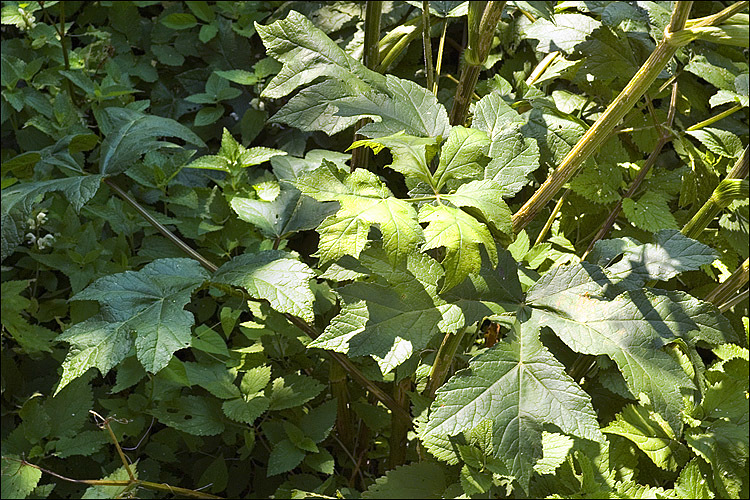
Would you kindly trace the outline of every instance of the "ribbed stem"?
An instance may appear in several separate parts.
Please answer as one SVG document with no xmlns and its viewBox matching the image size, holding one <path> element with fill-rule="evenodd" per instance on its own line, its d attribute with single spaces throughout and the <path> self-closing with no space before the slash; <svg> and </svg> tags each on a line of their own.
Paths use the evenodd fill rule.
<svg viewBox="0 0 750 500">
<path fill-rule="evenodd" d="M 712 303 L 718 307 L 722 306 L 729 301 L 747 284 L 750 277 L 750 266 L 749 261 L 747 258 L 730 277 L 716 287 L 706 296 L 704 300 Z"/>
<path fill-rule="evenodd" d="M 455 333 L 447 333 L 444 338 L 438 351 L 435 358 L 430 375 L 430 379 L 427 386 L 426 395 L 430 398 L 434 398 L 435 393 L 440 386 L 443 385 L 449 371 L 457 350 L 464 336 L 466 329 L 462 329 Z"/>
</svg>

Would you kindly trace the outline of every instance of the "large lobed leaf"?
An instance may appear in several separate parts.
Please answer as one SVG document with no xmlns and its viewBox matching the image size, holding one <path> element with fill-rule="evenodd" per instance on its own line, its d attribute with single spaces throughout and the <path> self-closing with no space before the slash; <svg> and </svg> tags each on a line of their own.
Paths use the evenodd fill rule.
<svg viewBox="0 0 750 500">
<path fill-rule="evenodd" d="M 488 351 L 471 360 L 469 368 L 458 373 L 437 391 L 429 419 L 422 433 L 426 436 L 437 434 L 453 435 L 471 430 L 488 421 L 492 421 L 494 456 L 504 460 L 509 470 L 527 491 L 534 465 L 542 456 L 542 432 L 544 424 L 553 424 L 566 433 L 585 439 L 603 442 L 605 437 L 600 432 L 596 416 L 589 397 L 565 372 L 565 367 L 539 342 L 539 329 L 527 322 L 516 326 L 514 334 Z"/>
<path fill-rule="evenodd" d="M 371 355 L 378 363 L 383 373 L 387 373 L 424 347 L 438 332 L 454 332 L 465 323 L 460 308 L 441 299 L 436 295 L 436 285 L 442 276 L 442 270 L 436 262 L 424 254 L 414 253 L 396 265 L 391 265 L 386 255 L 369 251 L 362 254 L 363 263 L 375 272 L 383 274 L 377 282 L 355 282 L 338 290 L 345 301 L 340 314 L 333 319 L 322 335 L 309 345 L 345 353 L 352 357 Z"/>
<path fill-rule="evenodd" d="M 332 165 L 324 160 L 324 166 L 299 178 L 294 184 L 303 193 L 319 201 L 338 201 L 342 208 L 334 215 L 327 217 L 318 228 L 320 239 L 318 254 L 322 262 L 335 260 L 345 255 L 359 256 L 368 240 L 368 233 L 372 225 L 378 225 L 382 235 L 384 247 L 394 259 L 400 259 L 412 252 L 423 239 L 422 230 L 418 223 L 415 210 L 408 202 L 395 198 L 387 187 L 370 171 L 359 169 L 341 179 L 331 170 Z"/>
<path fill-rule="evenodd" d="M 71 348 L 63 364 L 63 374 L 56 393 L 72 380 L 82 375 L 91 367 L 97 367 L 103 375 L 124 359 L 134 345 L 138 359 L 147 371 L 156 373 L 167 365 L 174 352 L 190 345 L 191 329 L 194 322 L 193 314 L 183 309 L 190 300 L 192 292 L 208 278 L 208 273 L 194 260 L 182 258 L 155 260 L 137 272 L 129 271 L 102 277 L 74 296 L 70 300 L 94 300 L 100 302 L 100 312 L 91 318 L 70 327 L 57 339 L 70 343 Z"/>
</svg>

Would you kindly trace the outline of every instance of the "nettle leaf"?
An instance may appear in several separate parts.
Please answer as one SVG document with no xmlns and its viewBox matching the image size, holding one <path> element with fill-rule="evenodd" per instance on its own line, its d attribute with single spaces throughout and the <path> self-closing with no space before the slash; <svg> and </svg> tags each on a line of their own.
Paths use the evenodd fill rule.
<svg viewBox="0 0 750 500">
<path fill-rule="evenodd" d="M 716 250 L 685 236 L 677 230 L 662 230 L 655 234 L 655 243 L 642 244 L 630 238 L 600 240 L 595 245 L 589 260 L 605 268 L 606 274 L 615 282 L 625 281 L 634 288 L 641 287 L 647 282 L 653 280 L 666 281 L 685 271 L 698 270 L 703 265 L 709 264 L 717 258 Z"/>
<path fill-rule="evenodd" d="M 510 472 L 527 491 L 534 464 L 542 457 L 542 432 L 544 424 L 553 424 L 565 433 L 593 441 L 604 442 L 590 398 L 565 372 L 565 367 L 539 342 L 539 329 L 527 322 L 516 326 L 513 333 L 488 351 L 473 358 L 468 368 L 455 375 L 437 391 L 423 435 L 444 434 L 452 436 L 462 432 L 468 432 L 487 421 L 492 422 L 494 456 L 502 459 Z"/>
<path fill-rule="evenodd" d="M 565 461 L 574 443 L 570 437 L 557 433 L 552 433 L 544 431 L 542 436 L 543 456 L 534 466 L 534 470 L 540 474 L 554 474 L 556 469 Z"/>
<path fill-rule="evenodd" d="M 4 259 L 12 254 L 16 247 L 24 241 L 28 225 L 27 220 L 30 216 L 35 205 L 40 202 L 42 197 L 51 192 L 61 192 L 77 212 L 96 194 L 104 175 L 88 175 L 20 184 L 3 190 L 1 199 L 2 241 L 0 260 Z"/>
<path fill-rule="evenodd" d="M 738 158 L 742 155 L 744 148 L 742 142 L 738 136 L 729 131 L 710 127 L 705 127 L 698 130 L 688 131 L 685 132 L 695 138 L 709 150 L 717 155 L 732 158 Z"/>
<path fill-rule="evenodd" d="M 194 318 L 184 307 L 190 300 L 192 292 L 208 278 L 208 274 L 195 260 L 184 258 L 155 260 L 137 272 L 131 271 L 110 275 L 99 279 L 71 298 L 71 300 L 94 300 L 100 302 L 100 313 L 67 329 L 58 339 L 70 343 L 71 348 L 63 364 L 63 374 L 56 393 L 72 380 L 82 375 L 91 367 L 97 367 L 103 375 L 125 358 L 134 344 L 138 359 L 147 371 L 156 373 L 167 365 L 175 351 L 189 346 Z"/>
<path fill-rule="evenodd" d="M 375 121 L 363 127 L 357 132 L 367 137 L 379 137 L 395 134 L 403 130 L 410 135 L 430 137 L 447 137 L 451 129 L 446 110 L 431 91 L 409 80 L 404 80 L 390 74 L 386 76 L 386 93 L 368 92 L 339 100 L 336 104 L 339 109 L 337 115 L 344 116 L 370 117 Z"/>
<path fill-rule="evenodd" d="M 512 222 L 512 214 L 508 206 L 502 199 L 506 192 L 496 180 L 486 179 L 462 184 L 453 194 L 441 195 L 441 199 L 446 199 L 458 207 L 470 207 L 479 210 L 486 220 L 492 224 L 498 230 L 509 235 L 513 235 Z"/>
<path fill-rule="evenodd" d="M 738 422 L 734 422 L 723 420 L 716 420 L 712 422 L 705 428 L 693 428 L 687 429 L 684 436 L 687 443 L 694 451 L 712 466 L 714 484 L 719 498 L 739 498 L 742 490 L 747 488 L 747 476 L 748 454 L 750 450 L 748 444 L 748 419 L 746 417 Z"/>
<path fill-rule="evenodd" d="M 443 498 L 447 486 L 446 481 L 447 472 L 444 466 L 435 462 L 423 461 L 397 467 L 376 480 L 367 490 L 362 493 L 362 498 L 382 499 L 401 498 L 413 498 L 436 499 Z"/>
<path fill-rule="evenodd" d="M 179 431 L 198 436 L 210 436 L 219 434 L 224 430 L 225 426 L 223 415 L 216 399 L 193 396 L 187 396 L 166 402 L 162 402 L 149 412 L 162 423 Z"/>
<path fill-rule="evenodd" d="M 620 192 L 623 182 L 623 175 L 622 170 L 618 165 L 611 163 L 597 163 L 591 162 L 582 168 L 575 176 L 570 183 L 570 188 L 576 193 L 595 203 L 602 204 L 609 204 L 620 200 L 621 197 Z"/>
<path fill-rule="evenodd" d="M 527 121 L 522 130 L 525 136 L 536 139 L 540 152 L 541 161 L 551 166 L 560 165 L 571 149 L 575 146 L 586 130 L 583 122 L 575 119 L 570 115 L 563 113 L 542 101 L 524 115 Z"/>
<path fill-rule="evenodd" d="M 657 466 L 673 472 L 686 463 L 689 456 L 688 450 L 676 437 L 669 425 L 657 414 L 642 406 L 628 405 L 617 415 L 615 421 L 610 423 L 607 427 L 602 429 L 603 433 L 615 434 L 625 437 L 637 445 Z"/>
<path fill-rule="evenodd" d="M 515 194 L 531 180 L 526 176 L 539 167 L 539 149 L 535 139 L 524 137 L 519 130 L 526 123 L 515 110 L 508 106 L 499 94 L 493 93 L 482 98 L 475 106 L 472 127 L 481 130 L 488 135 L 490 142 L 487 155 L 492 159 L 484 168 L 484 178 L 497 181 L 505 192 L 505 196 L 509 197 Z"/>
<path fill-rule="evenodd" d="M 677 223 L 668 205 L 668 201 L 662 193 L 654 191 L 649 191 L 644 194 L 636 201 L 631 198 L 623 198 L 622 203 L 623 211 L 631 223 L 637 227 L 646 231 L 655 232 L 664 229 L 678 229 Z"/>
<path fill-rule="evenodd" d="M 431 173 L 428 166 L 438 151 L 438 144 L 439 138 L 425 138 L 406 135 L 403 130 L 393 135 L 358 141 L 354 142 L 348 150 L 363 146 L 371 148 L 376 155 L 385 147 L 390 150 L 394 161 L 387 166 L 403 174 L 406 178 L 407 186 L 412 188 L 419 181 L 426 183 L 437 190 Z"/>
<path fill-rule="evenodd" d="M 400 259 L 412 252 L 423 239 L 422 229 L 417 220 L 416 212 L 410 203 L 395 198 L 389 189 L 370 171 L 359 169 L 341 179 L 334 174 L 331 163 L 324 160 L 324 166 L 299 178 L 294 184 L 302 193 L 319 201 L 338 201 L 342 208 L 334 215 L 327 217 L 317 229 L 320 235 L 318 255 L 323 263 L 337 259 L 345 255 L 358 256 L 367 243 L 369 230 L 372 225 L 378 225 L 382 235 L 384 247 L 395 260 Z"/>
<path fill-rule="evenodd" d="M 383 373 L 387 373 L 405 361 L 414 353 L 424 348 L 436 333 L 454 332 L 465 322 L 459 307 L 447 303 L 436 295 L 436 285 L 444 273 L 434 260 L 423 254 L 414 253 L 395 265 L 389 263 L 385 255 L 375 259 L 363 252 L 362 257 L 369 268 L 388 267 L 384 280 L 370 283 L 356 282 L 338 289 L 345 302 L 341 311 L 331 322 L 324 333 L 307 346 L 321 348 L 346 353 L 351 357 L 371 355 L 378 363 Z"/>
<path fill-rule="evenodd" d="M 442 263 L 445 269 L 446 277 L 443 290 L 447 290 L 459 284 L 470 274 L 478 272 L 481 266 L 481 258 L 479 250 L 479 243 L 483 244 L 493 265 L 497 265 L 497 258 L 495 242 L 487 227 L 462 210 L 442 205 L 425 205 L 420 209 L 419 221 L 429 223 L 424 230 L 425 241 L 421 251 L 445 246 L 446 255 Z"/>
<path fill-rule="evenodd" d="M 267 392 L 267 396 L 270 402 L 269 410 L 282 410 L 299 406 L 316 397 L 323 390 L 324 386 L 315 379 L 304 375 L 295 374 L 291 374 L 283 377 L 277 378 L 273 381 L 271 388 Z"/>
<path fill-rule="evenodd" d="M 132 110 L 124 108 L 109 107 L 103 111 L 108 122 L 106 127 L 108 131 L 101 147 L 99 172 L 104 175 L 115 175 L 127 169 L 146 153 L 164 147 L 176 147 L 174 143 L 158 140 L 159 137 L 176 137 L 201 148 L 206 147 L 205 143 L 194 133 L 188 128 L 174 120 L 154 115 L 148 115 Z"/>
<path fill-rule="evenodd" d="M 434 175 L 436 192 L 438 191 L 450 180 L 476 179 L 481 176 L 483 169 L 483 160 L 489 152 L 490 141 L 488 136 L 485 132 L 473 128 L 469 129 L 461 126 L 457 126 L 452 128 L 448 138 L 442 146 L 439 163 Z"/>
<path fill-rule="evenodd" d="M 681 428 L 680 414 L 683 404 L 680 388 L 693 389 L 693 384 L 677 362 L 660 348 L 680 337 L 692 345 L 694 338 L 722 339 L 728 336 L 726 319 L 703 307 L 703 303 L 685 294 L 673 292 L 656 293 L 644 290 L 631 290 L 608 299 L 614 288 L 608 277 L 596 266 L 583 262 L 572 266 L 554 268 L 529 289 L 526 302 L 533 307 L 531 320 L 541 326 L 548 326 L 572 349 L 580 353 L 596 355 L 605 354 L 615 361 L 623 375 L 631 393 L 637 396 L 644 394 L 666 419 L 676 432 Z"/>
<path fill-rule="evenodd" d="M 26 498 L 36 487 L 41 477 L 42 471 L 38 468 L 27 465 L 23 463 L 20 457 L 11 455 L 7 457 L 3 457 L 2 468 L 1 494 L 3 498 Z"/>
<path fill-rule="evenodd" d="M 285 96 L 297 88 L 309 83 L 322 76 L 338 81 L 344 82 L 354 89 L 367 90 L 372 87 L 381 89 L 385 88 L 385 77 L 369 69 L 349 55 L 301 13 L 291 10 L 286 19 L 277 21 L 267 26 L 255 24 L 256 29 L 264 44 L 268 55 L 283 63 L 282 70 L 267 84 L 262 93 L 262 97 L 279 98 Z"/>
<path fill-rule="evenodd" d="M 212 281 L 243 287 L 253 298 L 268 300 L 272 308 L 281 313 L 289 313 L 311 323 L 314 319 L 313 304 L 314 296 L 309 286 L 309 280 L 315 276 L 314 272 L 306 265 L 285 252 L 271 250 L 252 254 L 246 254 L 235 257 L 220 267 L 213 276 Z"/>
<path fill-rule="evenodd" d="M 234 139 L 228 130 L 223 128 L 221 147 L 217 155 L 206 155 L 198 158 L 186 166 L 188 168 L 193 168 L 219 170 L 229 173 L 235 173 L 240 169 L 261 164 L 269 160 L 274 157 L 288 154 L 283 151 L 265 147 L 260 147 L 245 148 Z"/>
</svg>

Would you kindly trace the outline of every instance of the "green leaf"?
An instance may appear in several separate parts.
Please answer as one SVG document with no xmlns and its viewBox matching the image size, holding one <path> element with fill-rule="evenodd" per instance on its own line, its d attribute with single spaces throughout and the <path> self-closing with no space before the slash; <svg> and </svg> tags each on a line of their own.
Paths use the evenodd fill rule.
<svg viewBox="0 0 750 500">
<path fill-rule="evenodd" d="M 286 184 L 282 184 L 280 193 L 272 202 L 238 197 L 233 198 L 230 204 L 240 219 L 257 226 L 266 237 L 278 239 L 286 238 L 300 231 L 314 229 L 328 216 L 339 210 L 337 204 L 332 202 L 320 203 L 307 196 L 302 196 L 300 191 Z"/>
<path fill-rule="evenodd" d="M 536 50 L 543 53 L 558 51 L 569 53 L 579 44 L 585 41 L 597 28 L 601 26 L 601 22 L 583 14 L 572 13 L 568 14 L 555 14 L 553 21 L 541 18 L 525 28 L 525 34 L 527 38 L 539 41 Z"/>
<path fill-rule="evenodd" d="M 606 274 L 615 282 L 625 281 L 634 288 L 639 287 L 652 280 L 667 281 L 685 271 L 698 270 L 701 266 L 709 264 L 715 260 L 717 255 L 713 249 L 695 240 L 688 238 L 676 230 L 662 230 L 655 234 L 655 243 L 641 244 L 629 238 L 602 240 L 598 241 L 588 259 L 605 268 Z M 609 264 L 619 258 L 617 262 Z"/>
<path fill-rule="evenodd" d="M 316 397 L 322 390 L 324 386 L 314 379 L 307 376 L 295 374 L 291 374 L 274 380 L 268 396 L 270 403 L 269 410 L 281 410 L 294 407 L 299 406 Z"/>
<path fill-rule="evenodd" d="M 240 387 L 243 394 L 247 396 L 254 395 L 263 391 L 270 381 L 271 371 L 271 367 L 266 365 L 265 365 L 249 369 L 243 376 Z"/>
<path fill-rule="evenodd" d="M 709 476 L 702 473 L 700 465 L 701 460 L 695 457 L 688 465 L 683 468 L 678 479 L 675 482 L 675 492 L 681 498 L 701 498 L 710 499 L 715 497 L 715 493 L 710 488 Z"/>
<path fill-rule="evenodd" d="M 183 362 L 188 380 L 191 385 L 198 385 L 205 389 L 218 398 L 223 399 L 232 399 L 240 396 L 240 391 L 233 383 L 236 376 L 236 371 L 232 369 L 228 369 L 224 364 L 214 363 L 208 365 L 192 362 Z"/>
<path fill-rule="evenodd" d="M 595 203 L 602 204 L 609 204 L 620 200 L 620 192 L 623 182 L 622 170 L 618 165 L 610 163 L 595 163 L 591 162 L 582 168 L 570 183 L 570 188 L 576 193 Z"/>
<path fill-rule="evenodd" d="M 442 263 L 446 273 L 446 278 L 443 287 L 443 292 L 459 284 L 470 274 L 477 273 L 481 266 L 481 258 L 479 250 L 479 243 L 483 244 L 493 264 L 497 265 L 497 256 L 495 243 L 487 227 L 463 211 L 443 205 L 425 205 L 420 209 L 419 218 L 420 222 L 427 222 L 428 226 L 424 229 L 425 241 L 421 251 L 445 246 L 446 255 Z"/>
<path fill-rule="evenodd" d="M 266 48 L 267 55 L 283 63 L 282 70 L 264 87 L 262 97 L 278 98 L 285 96 L 297 88 L 307 84 L 322 76 L 343 82 L 356 89 L 364 90 L 372 87 L 385 88 L 385 77 L 367 68 L 344 51 L 322 31 L 314 26 L 304 15 L 292 10 L 285 19 L 277 21 L 266 27 L 255 23 L 256 29 Z"/>
<path fill-rule="evenodd" d="M 26 498 L 37 485 L 41 477 L 42 471 L 36 468 L 22 463 L 20 457 L 11 455 L 7 457 L 3 457 L 2 466 L 2 482 L 1 493 L 3 498 Z"/>
<path fill-rule="evenodd" d="M 39 198 L 50 192 L 62 192 L 77 212 L 78 210 L 96 194 L 102 180 L 103 175 L 89 175 L 20 184 L 3 190 L 1 201 L 2 232 L 1 261 L 12 254 L 16 246 L 22 243 L 25 238 L 27 220 Z"/>
<path fill-rule="evenodd" d="M 449 180 L 475 179 L 481 176 L 483 169 L 482 161 L 489 152 L 489 137 L 485 132 L 475 129 L 468 129 L 461 126 L 452 127 L 450 134 L 442 147 L 438 166 L 433 176 L 435 180 L 435 188 L 438 192 Z"/>
<path fill-rule="evenodd" d="M 494 228 L 508 235 L 512 235 L 513 231 L 511 219 L 512 215 L 509 208 L 502 198 L 506 193 L 498 182 L 490 179 L 469 182 L 459 186 L 455 193 L 441 196 L 441 198 L 446 199 L 458 207 L 470 207 L 479 210 L 486 220 L 492 224 Z"/>
<path fill-rule="evenodd" d="M 172 13 L 161 19 L 161 23 L 167 27 L 176 30 L 180 30 L 189 29 L 197 25 L 197 20 L 191 13 Z"/>
<path fill-rule="evenodd" d="M 528 123 L 522 128 L 525 136 L 536 139 L 540 154 L 540 162 L 555 166 L 560 165 L 567 155 L 585 133 L 585 128 L 583 122 L 563 113 L 541 101 L 538 105 L 525 114 Z"/>
<path fill-rule="evenodd" d="M 29 287 L 29 281 L 25 280 L 20 281 L 5 281 L 0 285 L 3 299 L 0 303 L 0 309 L 2 313 L 2 325 L 24 351 L 29 354 L 36 354 L 42 352 L 51 352 L 51 346 L 57 334 L 41 325 L 29 323 L 21 313 L 29 309 L 33 302 L 20 294 Z"/>
<path fill-rule="evenodd" d="M 298 448 L 288 439 L 284 439 L 275 445 L 269 456 L 268 462 L 267 477 L 290 471 L 299 465 L 306 455 L 305 451 Z"/>
<path fill-rule="evenodd" d="M 194 126 L 199 127 L 209 125 L 214 123 L 222 117 L 224 113 L 224 107 L 220 104 L 215 106 L 205 107 L 199 110 L 196 114 L 194 121 Z"/>
<path fill-rule="evenodd" d="M 356 282 L 338 289 L 345 302 L 340 313 L 331 322 L 324 332 L 308 346 L 321 348 L 346 353 L 351 357 L 370 355 L 377 361 L 383 373 L 387 373 L 426 346 L 432 337 L 438 333 L 455 332 L 463 323 L 463 317 L 457 306 L 448 304 L 436 295 L 436 286 L 443 272 L 435 261 L 423 254 L 410 254 L 405 261 L 391 266 L 384 255 L 378 260 L 388 273 L 382 281 L 374 283 Z M 364 252 L 361 257 L 371 269 L 379 265 Z"/>
<path fill-rule="evenodd" d="M 504 190 L 507 197 L 515 194 L 525 185 L 529 182 L 527 175 L 539 167 L 539 149 L 535 140 L 530 138 L 525 138 L 519 131 L 525 122 L 512 107 L 506 104 L 500 95 L 496 93 L 490 93 L 475 104 L 472 127 L 486 132 L 490 140 L 488 155 L 491 159 L 485 168 L 484 178 L 496 180 Z"/>
<path fill-rule="evenodd" d="M 442 498 L 446 488 L 446 472 L 443 466 L 435 462 L 423 461 L 397 467 L 387 472 L 385 476 L 376 479 L 374 483 L 362 494 L 362 498 L 384 499 L 399 498 L 413 498 L 436 499 Z"/>
<path fill-rule="evenodd" d="M 111 176 L 124 171 L 137 161 L 141 156 L 150 151 L 154 151 L 163 147 L 174 147 L 174 143 L 158 140 L 159 137 L 176 137 L 201 148 L 206 146 L 204 142 L 188 128 L 174 120 L 158 116 L 143 114 L 139 112 L 124 108 L 109 107 L 105 109 L 104 113 L 109 121 L 109 130 L 101 146 L 99 170 L 101 174 Z"/>
<path fill-rule="evenodd" d="M 534 466 L 542 456 L 542 427 L 546 424 L 553 424 L 566 433 L 585 439 L 604 442 L 589 396 L 565 373 L 565 368 L 539 341 L 539 329 L 525 322 L 505 341 L 501 341 L 488 351 L 470 360 L 469 368 L 458 373 L 439 389 L 423 434 L 428 435 L 441 433 L 451 435 L 470 431 L 487 420 L 492 421 L 494 457 L 502 458 L 511 473 L 526 490 Z"/>
<path fill-rule="evenodd" d="M 58 338 L 71 344 L 71 349 L 63 365 L 63 374 L 57 393 L 72 379 L 80 376 L 91 367 L 97 367 L 104 374 L 126 357 L 133 343 L 139 360 L 147 371 L 155 373 L 165 367 L 175 351 L 190 345 L 191 328 L 194 322 L 193 314 L 183 309 L 190 300 L 192 292 L 208 278 L 208 273 L 194 260 L 185 258 L 156 260 L 137 272 L 130 271 L 106 276 L 96 281 L 74 296 L 70 300 L 95 300 L 100 302 L 100 314 L 72 326 Z"/>
<path fill-rule="evenodd" d="M 186 396 L 167 402 L 162 402 L 155 408 L 151 410 L 151 414 L 164 424 L 177 430 L 198 436 L 208 436 L 220 434 L 225 426 L 222 414 L 217 401 L 212 399 L 195 396 Z"/>
<path fill-rule="evenodd" d="M 631 223 L 637 227 L 646 231 L 652 232 L 656 232 L 663 229 L 678 229 L 677 223 L 671 211 L 663 194 L 653 191 L 648 191 L 636 201 L 631 198 L 623 198 L 622 203 L 623 211 Z"/>
<path fill-rule="evenodd" d="M 335 423 L 337 412 L 336 400 L 332 399 L 309 411 L 300 421 L 300 427 L 309 438 L 315 443 L 320 443 L 329 435 Z"/>
<path fill-rule="evenodd" d="M 338 108 L 338 115 L 345 116 L 370 117 L 375 121 L 359 129 L 358 133 L 368 137 L 378 137 L 392 135 L 404 130 L 408 135 L 428 137 L 447 137 L 451 128 L 446 110 L 429 90 L 409 80 L 404 80 L 390 74 L 386 76 L 386 94 L 372 91 L 341 99 L 335 103 Z"/>
<path fill-rule="evenodd" d="M 318 228 L 320 239 L 318 255 L 323 263 L 337 259 L 345 255 L 358 257 L 368 240 L 368 233 L 372 225 L 378 225 L 382 235 L 384 248 L 395 261 L 411 253 L 423 239 L 422 230 L 417 220 L 416 212 L 410 203 L 393 197 L 392 192 L 371 172 L 360 168 L 341 180 L 331 171 L 330 162 L 323 162 L 329 164 L 299 178 L 294 184 L 302 193 L 320 201 L 338 201 L 342 208 L 334 215 L 327 217 Z"/>
<path fill-rule="evenodd" d="M 550 327 L 573 351 L 594 355 L 605 354 L 615 361 L 623 375 L 632 394 L 639 396 L 642 392 L 667 420 L 677 433 L 681 427 L 680 414 L 683 404 L 680 388 L 690 389 L 695 388 L 678 363 L 660 348 L 678 338 L 682 338 L 691 345 L 693 336 L 723 337 L 726 324 L 719 316 L 704 310 L 698 315 L 701 302 L 686 295 L 667 292 L 659 294 L 643 290 L 630 290 L 608 300 L 609 280 L 598 267 L 583 262 L 576 265 L 554 268 L 541 278 L 528 292 L 526 303 L 533 307 L 532 319 L 536 324 Z"/>
<path fill-rule="evenodd" d="M 353 143 L 348 150 L 360 147 L 370 147 L 376 155 L 385 147 L 390 150 L 394 161 L 387 166 L 403 174 L 406 179 L 407 187 L 413 187 L 419 180 L 435 188 L 433 178 L 428 165 L 438 151 L 437 138 L 424 138 L 406 135 L 403 130 L 395 134 L 374 139 L 361 140 Z"/>
<path fill-rule="evenodd" d="M 87 431 L 79 432 L 72 436 L 65 436 L 56 441 L 55 445 L 57 450 L 55 455 L 60 458 L 66 458 L 72 456 L 89 456 L 98 451 L 107 444 L 111 442 L 109 437 L 101 430 L 95 431 Z"/>
<path fill-rule="evenodd" d="M 256 396 L 247 398 L 240 398 L 224 401 L 222 404 L 222 409 L 225 415 L 229 418 L 236 421 L 245 423 L 252 425 L 259 416 L 269 408 L 269 400 L 264 396 Z"/>
<path fill-rule="evenodd" d="M 216 71 L 215 72 L 217 75 L 232 82 L 237 83 L 241 85 L 253 85 L 258 82 L 258 78 L 255 73 L 244 70 L 238 69 L 232 69 L 234 70 Z"/>
<path fill-rule="evenodd" d="M 726 130 L 708 127 L 705 127 L 698 130 L 688 131 L 685 132 L 695 138 L 709 150 L 717 155 L 733 159 L 738 158 L 742 155 L 744 148 L 742 142 L 738 136 L 733 133 Z"/>
<path fill-rule="evenodd" d="M 691 428 L 686 430 L 684 438 L 688 444 L 695 452 L 709 463 L 713 472 L 713 481 L 719 498 L 739 498 L 741 491 L 747 489 L 747 480 L 748 454 L 750 450 L 748 446 L 748 424 L 747 413 L 744 418 L 738 422 L 719 420 L 713 422 L 705 428 Z"/>
<path fill-rule="evenodd" d="M 661 417 L 642 406 L 628 405 L 616 416 L 616 420 L 603 428 L 602 432 L 623 436 L 637 445 L 657 466 L 670 471 L 675 471 L 687 461 L 689 454 L 687 449 L 676 437 L 669 425 Z"/>
<path fill-rule="evenodd" d="M 313 306 L 314 296 L 309 286 L 309 280 L 315 276 L 314 272 L 305 264 L 291 257 L 288 253 L 271 250 L 252 254 L 246 254 L 235 257 L 220 267 L 213 276 L 213 281 L 242 287 L 254 298 L 268 300 L 272 308 L 282 313 L 288 313 L 301 318 L 307 322 L 314 322 Z"/>
<path fill-rule="evenodd" d="M 540 474 L 554 474 L 556 470 L 566 459 L 573 445 L 573 439 L 567 436 L 557 433 L 552 433 L 544 431 L 542 437 L 543 456 L 534 466 L 534 470 Z"/>
</svg>

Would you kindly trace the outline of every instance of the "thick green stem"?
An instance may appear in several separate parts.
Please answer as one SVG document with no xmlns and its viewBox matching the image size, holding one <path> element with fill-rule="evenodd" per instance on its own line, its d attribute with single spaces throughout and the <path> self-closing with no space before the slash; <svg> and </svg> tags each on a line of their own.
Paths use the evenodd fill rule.
<svg viewBox="0 0 750 500">
<path fill-rule="evenodd" d="M 464 336 L 466 329 L 462 329 L 455 333 L 447 333 L 444 338 L 435 358 L 430 375 L 430 379 L 427 386 L 426 394 L 429 398 L 433 398 L 437 390 L 444 382 L 449 371 L 457 350 Z"/>
<path fill-rule="evenodd" d="M 747 258 L 730 277 L 716 287 L 706 296 L 704 300 L 713 304 L 720 308 L 731 301 L 743 287 L 747 284 L 750 277 L 750 272 L 749 261 Z"/>
<path fill-rule="evenodd" d="M 725 179 L 720 182 L 709 199 L 704 204 L 701 208 L 683 228 L 681 232 L 685 235 L 691 238 L 696 238 L 708 225 L 720 211 L 728 206 L 734 200 L 748 197 L 748 184 L 746 180 L 741 180 L 748 176 L 748 147 L 746 147 L 742 155 L 738 160 L 732 170 Z"/>
<path fill-rule="evenodd" d="M 481 21 L 477 24 L 471 20 L 471 15 L 469 22 L 469 45 L 464 53 L 464 65 L 462 70 L 450 115 L 450 124 L 455 125 L 462 125 L 466 117 L 482 66 L 487 59 L 497 25 L 500 20 L 502 12 L 506 2 L 502 1 L 489 1 L 486 6 L 481 17 Z M 469 8 L 471 14 L 473 6 L 471 1 Z"/>
<path fill-rule="evenodd" d="M 431 26 L 428 0 L 423 0 L 422 11 L 422 24 L 423 46 L 425 61 L 425 67 L 427 83 L 427 89 L 432 90 L 434 79 L 434 70 L 432 56 L 432 50 L 430 32 Z"/>
<path fill-rule="evenodd" d="M 391 421 L 391 432 L 389 442 L 390 447 L 389 460 L 389 468 L 394 468 L 404 464 L 406 460 L 407 442 L 407 434 L 412 425 L 411 418 L 406 419 L 399 415 L 393 414 Z M 394 398 L 397 403 L 408 412 L 409 399 L 408 394 L 412 387 L 412 382 L 410 377 L 406 377 L 394 384 Z"/>
<path fill-rule="evenodd" d="M 653 83 L 680 46 L 689 41 L 679 40 L 674 35 L 684 27 L 692 2 L 678 1 L 673 12 L 670 25 L 654 51 L 618 96 L 601 116 L 587 131 L 565 158 L 561 164 L 513 217 L 513 227 L 516 234 L 526 227 L 555 195 L 577 172 L 584 162 L 604 144 L 614 129 Z"/>
<path fill-rule="evenodd" d="M 677 88 L 677 83 L 673 83 L 670 104 L 667 120 L 667 124 L 666 128 L 660 127 L 660 137 L 654 149 L 632 183 L 628 190 L 613 208 L 608 217 L 592 240 L 581 258 L 583 261 L 593 249 L 595 243 L 605 236 L 614 224 L 622 209 L 622 199 L 632 197 L 645 179 L 648 173 L 655 163 L 663 148 L 672 138 L 671 134 L 669 131 L 672 125 L 676 108 Z"/>
</svg>

